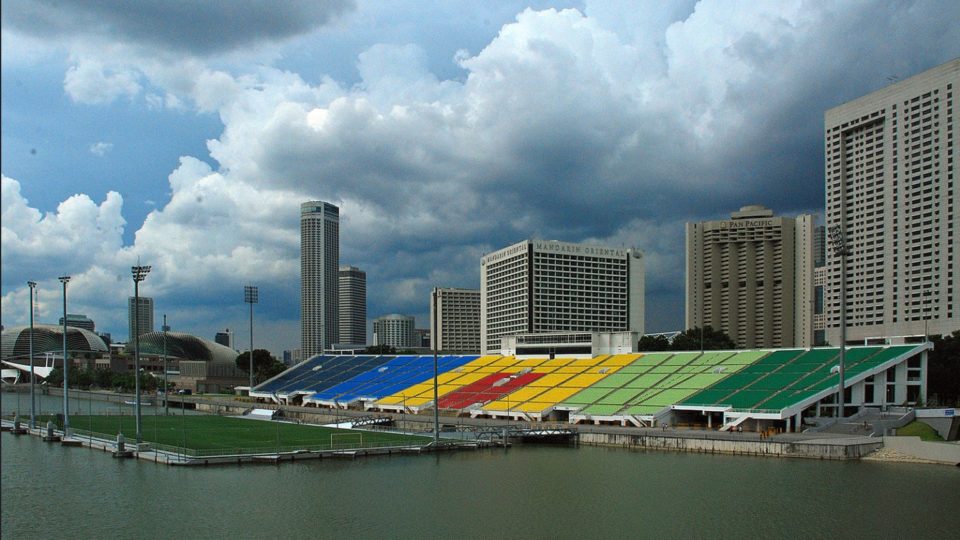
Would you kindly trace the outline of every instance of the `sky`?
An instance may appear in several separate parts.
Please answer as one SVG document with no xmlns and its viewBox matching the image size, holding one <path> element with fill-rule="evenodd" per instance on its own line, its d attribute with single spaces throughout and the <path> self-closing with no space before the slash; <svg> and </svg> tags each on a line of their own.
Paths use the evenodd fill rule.
<svg viewBox="0 0 960 540">
<path fill-rule="evenodd" d="M 127 298 L 133 295 L 132 264 L 152 265 L 139 291 L 155 300 L 156 327 L 165 313 L 172 329 L 212 339 L 215 332 L 233 328 L 240 349 L 248 342 L 248 306 L 243 303 L 243 285 L 258 285 L 260 303 L 254 308 L 255 346 L 277 353 L 299 347 L 299 203 L 318 198 L 341 206 L 340 261 L 367 271 L 369 319 L 392 313 L 416 315 L 419 327 L 428 327 L 429 292 L 434 286 L 478 288 L 480 256 L 524 239 L 550 239 L 641 249 L 646 263 L 646 331 L 681 330 L 684 320 L 684 223 L 725 217 L 745 204 L 763 204 L 780 215 L 823 214 L 823 111 L 960 56 L 960 3 L 950 1 L 585 1 L 563 2 L 237 0 L 232 2 L 3 0 L 0 51 L 2 214 L 2 325 L 28 324 L 28 279 L 38 282 L 37 322 L 56 323 L 62 313 L 61 275 L 70 275 L 67 312 L 86 314 L 118 341 L 127 339 Z"/>
</svg>

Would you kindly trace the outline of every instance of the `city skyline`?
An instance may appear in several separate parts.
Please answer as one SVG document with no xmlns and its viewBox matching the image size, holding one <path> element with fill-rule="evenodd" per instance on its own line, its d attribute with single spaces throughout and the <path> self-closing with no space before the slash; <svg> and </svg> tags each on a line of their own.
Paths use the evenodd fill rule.
<svg viewBox="0 0 960 540">
<path fill-rule="evenodd" d="M 3 3 L 2 122 L 3 225 L 2 322 L 6 327 L 25 323 L 30 312 L 26 280 L 38 280 L 37 320 L 53 323 L 60 315 L 57 275 L 70 273 L 69 311 L 89 315 L 102 331 L 124 335 L 124 305 L 133 288 L 128 269 L 140 259 L 154 270 L 139 286 L 174 328 L 207 337 L 224 328 L 244 328 L 247 312 L 237 293 L 246 282 L 260 286 L 256 341 L 277 354 L 300 343 L 297 204 L 316 198 L 340 205 L 343 224 L 341 259 L 368 272 L 369 316 L 409 312 L 425 327 L 434 286 L 475 288 L 479 285 L 477 262 L 485 254 L 528 237 L 638 248 L 645 252 L 647 331 L 675 330 L 683 325 L 683 223 L 722 218 L 731 208 L 760 203 L 780 215 L 824 214 L 823 112 L 960 56 L 960 6 L 928 3 L 900 4 L 881 11 L 868 4 L 805 5 L 788 2 L 732 7 L 712 1 L 627 6 L 576 2 L 458 3 L 295 3 L 271 8 L 273 17 L 236 17 L 234 11 L 258 8 L 241 4 L 160 7 L 145 31 L 137 5 L 110 14 L 82 4 L 56 8 L 16 1 Z M 193 33 L 184 20 L 208 29 Z"/>
</svg>

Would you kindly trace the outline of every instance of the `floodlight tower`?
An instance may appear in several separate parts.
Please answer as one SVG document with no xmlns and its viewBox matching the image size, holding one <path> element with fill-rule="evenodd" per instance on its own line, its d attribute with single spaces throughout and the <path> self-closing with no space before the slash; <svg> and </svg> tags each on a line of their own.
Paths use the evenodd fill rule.
<svg viewBox="0 0 960 540">
<path fill-rule="evenodd" d="M 830 226 L 829 232 L 830 242 L 834 255 L 840 257 L 840 353 L 838 373 L 839 377 L 838 404 L 838 418 L 842 418 L 844 414 L 845 355 L 846 333 L 846 258 L 851 252 L 845 241 L 844 233 L 840 225 Z"/>
<path fill-rule="evenodd" d="M 134 308 L 135 320 L 134 324 L 135 344 L 135 392 L 136 428 L 136 441 L 139 451 L 139 446 L 142 442 L 141 417 L 140 359 L 139 342 L 140 333 L 139 322 L 139 313 L 140 309 L 139 298 L 139 282 L 143 281 L 151 269 L 151 266 L 144 266 L 138 265 L 131 268 L 135 289 L 134 302 L 135 310 Z"/>
<path fill-rule="evenodd" d="M 163 324 L 162 328 L 163 334 L 163 359 L 164 381 L 164 395 L 163 395 L 165 411 L 165 415 L 169 414 L 168 383 L 167 349 L 167 333 L 170 328 L 167 324 L 166 313 L 163 316 Z"/>
<path fill-rule="evenodd" d="M 258 303 L 258 286 L 244 286 L 244 301 L 249 304 L 250 315 L 249 319 L 250 329 L 249 381 L 248 396 L 254 387 L 254 363 L 253 358 L 254 354 L 253 341 L 253 308 L 254 304 Z"/>
<path fill-rule="evenodd" d="M 63 437 L 68 436 L 69 424 L 68 387 L 69 375 L 68 371 L 67 348 L 67 302 L 66 298 L 67 288 L 67 283 L 71 280 L 71 276 L 61 276 L 57 279 L 62 283 L 63 289 L 63 370 L 63 402 L 64 412 Z"/>
<path fill-rule="evenodd" d="M 30 429 L 36 429 L 35 398 L 34 388 L 35 384 L 34 357 L 34 351 L 33 347 L 34 341 L 34 296 L 37 283 L 33 281 L 28 281 L 27 284 L 30 290 L 30 330 L 29 337 L 30 393 L 31 410 L 30 417 Z"/>
<path fill-rule="evenodd" d="M 439 448 L 439 411 L 438 388 L 438 346 L 439 336 L 437 332 L 438 323 L 437 310 L 437 304 L 438 288 L 434 287 L 431 295 L 433 314 L 434 312 L 433 322 L 431 330 L 431 340 L 433 344 L 434 375 L 433 382 L 434 408 L 434 442 Z"/>
</svg>

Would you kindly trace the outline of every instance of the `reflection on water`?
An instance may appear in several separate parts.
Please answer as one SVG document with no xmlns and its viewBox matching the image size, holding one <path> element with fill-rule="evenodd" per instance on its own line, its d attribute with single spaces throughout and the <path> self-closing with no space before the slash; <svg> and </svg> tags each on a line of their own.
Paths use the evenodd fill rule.
<svg viewBox="0 0 960 540">
<path fill-rule="evenodd" d="M 960 526 L 960 469 L 944 466 L 800 460 L 644 452 L 594 448 L 521 447 L 445 454 L 296 462 L 291 464 L 188 468 L 112 459 L 108 453 L 46 444 L 36 438 L 2 434 L 2 530 L 4 538 L 87 538 L 256 537 L 283 536 L 390 538 L 554 538 L 613 537 L 802 538 L 817 537 L 952 538 Z M 11 396 L 3 394 L 4 412 Z"/>
</svg>

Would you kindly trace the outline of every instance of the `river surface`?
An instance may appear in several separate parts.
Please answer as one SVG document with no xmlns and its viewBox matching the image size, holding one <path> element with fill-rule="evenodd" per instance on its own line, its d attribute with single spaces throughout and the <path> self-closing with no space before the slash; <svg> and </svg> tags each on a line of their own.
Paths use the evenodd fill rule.
<svg viewBox="0 0 960 540">
<path fill-rule="evenodd" d="M 870 462 L 845 462 L 632 451 L 586 447 L 516 446 L 506 449 L 332 460 L 310 460 L 279 465 L 175 467 L 133 460 L 115 460 L 102 451 L 47 444 L 37 438 L 3 433 L 0 475 L 2 538 L 459 538 L 956 538 L 960 525 L 960 467 Z M 15 409 L 15 395 L 3 393 L 3 413 Z M 45 396 L 43 410 L 54 409 L 59 400 Z M 98 406 L 84 401 L 80 412 Z"/>
</svg>

